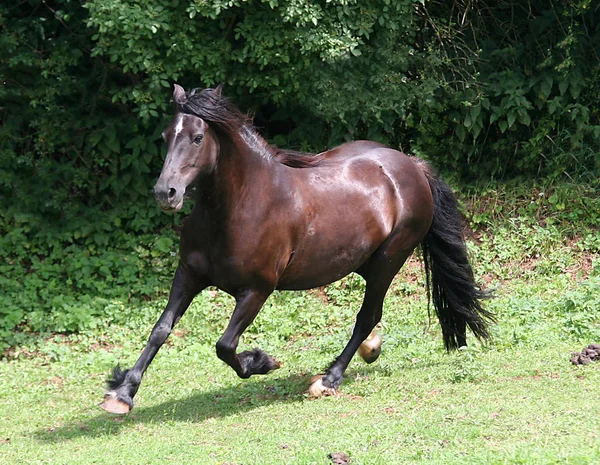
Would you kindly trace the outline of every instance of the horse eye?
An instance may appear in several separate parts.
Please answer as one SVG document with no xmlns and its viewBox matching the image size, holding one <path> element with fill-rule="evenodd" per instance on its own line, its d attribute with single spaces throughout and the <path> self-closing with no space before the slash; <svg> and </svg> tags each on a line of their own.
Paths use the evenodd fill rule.
<svg viewBox="0 0 600 465">
<path fill-rule="evenodd" d="M 201 143 L 203 138 L 203 134 L 199 134 L 195 136 L 192 142 L 197 145 Z"/>
</svg>

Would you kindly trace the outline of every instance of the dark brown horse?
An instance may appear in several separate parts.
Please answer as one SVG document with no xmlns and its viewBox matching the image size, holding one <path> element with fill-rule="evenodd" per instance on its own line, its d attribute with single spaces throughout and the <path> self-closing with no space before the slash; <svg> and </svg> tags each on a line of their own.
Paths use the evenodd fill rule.
<svg viewBox="0 0 600 465">
<path fill-rule="evenodd" d="M 153 329 L 146 347 L 131 371 L 116 368 L 102 407 L 109 412 L 126 413 L 133 407 L 133 399 L 146 369 L 195 296 L 208 286 L 215 286 L 236 298 L 236 306 L 225 332 L 216 345 L 217 356 L 244 378 L 279 368 L 277 361 L 259 349 L 236 353 L 239 339 L 273 291 L 307 289 L 329 284 L 355 271 L 366 280 L 366 293 L 349 343 L 321 378 L 317 379 L 308 391 L 314 395 L 334 393 L 341 383 L 350 360 L 366 339 L 360 354 L 370 363 L 378 357 L 380 338 L 371 331 L 381 319 L 384 297 L 394 277 L 418 244 L 422 247 L 429 293 L 440 322 L 447 350 L 466 345 L 466 326 L 479 338 L 488 338 L 487 323 L 494 318 L 480 304 L 486 294 L 475 285 L 462 234 L 457 203 L 449 187 L 434 174 L 428 164 L 377 143 L 366 141 L 351 142 L 315 156 L 280 150 L 267 144 L 244 114 L 222 96 L 220 88 L 187 93 L 177 84 L 173 95 L 178 113 L 163 135 L 169 151 L 154 191 L 157 201 L 166 212 L 181 209 L 186 191 L 193 182 L 196 187 L 196 203 L 181 232 L 180 257 L 167 306 Z"/>
</svg>

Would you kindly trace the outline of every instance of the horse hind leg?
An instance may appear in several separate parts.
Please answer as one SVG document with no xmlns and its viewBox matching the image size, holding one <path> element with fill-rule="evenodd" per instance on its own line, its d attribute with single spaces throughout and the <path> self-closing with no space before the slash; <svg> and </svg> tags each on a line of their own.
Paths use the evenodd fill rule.
<svg viewBox="0 0 600 465">
<path fill-rule="evenodd" d="M 368 363 L 372 363 L 378 358 L 381 348 L 381 337 L 372 330 L 381 319 L 384 299 L 393 278 L 404 263 L 412 251 L 395 254 L 390 262 L 387 248 L 374 255 L 358 272 L 366 279 L 366 288 L 364 300 L 356 319 L 356 323 L 350 340 L 340 355 L 333 363 L 322 377 L 313 380 L 308 392 L 310 396 L 330 395 L 335 394 L 342 382 L 344 373 L 352 358 L 359 348 L 363 346 L 361 357 Z"/>
<path fill-rule="evenodd" d="M 332 395 L 336 393 L 343 380 L 343 377 L 349 363 L 356 352 L 363 342 L 368 337 L 375 326 L 381 320 L 383 298 L 387 290 L 389 283 L 385 285 L 371 281 L 367 281 L 365 296 L 361 309 L 358 314 L 352 336 L 344 349 L 322 377 L 314 380 L 308 391 L 310 395 L 316 397 L 322 395 Z"/>
</svg>

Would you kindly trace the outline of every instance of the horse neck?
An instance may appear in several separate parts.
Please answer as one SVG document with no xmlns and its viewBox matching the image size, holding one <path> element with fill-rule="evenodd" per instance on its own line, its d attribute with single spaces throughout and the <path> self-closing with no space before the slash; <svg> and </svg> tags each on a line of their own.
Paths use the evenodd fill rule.
<svg viewBox="0 0 600 465">
<path fill-rule="evenodd" d="M 269 186 L 274 186 L 273 182 L 282 170 L 282 165 L 270 156 L 266 142 L 251 132 L 244 134 L 236 134 L 232 136 L 220 134 L 215 136 L 219 147 L 217 161 L 210 184 L 211 195 L 218 204 L 220 209 L 226 208 L 239 200 L 242 196 L 247 197 L 254 192 L 269 190 Z"/>
</svg>

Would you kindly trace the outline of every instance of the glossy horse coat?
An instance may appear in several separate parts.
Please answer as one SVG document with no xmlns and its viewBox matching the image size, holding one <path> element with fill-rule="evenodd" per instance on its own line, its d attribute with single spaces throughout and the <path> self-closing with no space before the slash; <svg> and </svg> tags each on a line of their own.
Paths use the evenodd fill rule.
<svg viewBox="0 0 600 465">
<path fill-rule="evenodd" d="M 382 340 L 372 330 L 381 318 L 385 293 L 397 272 L 418 245 L 422 246 L 429 292 L 442 327 L 445 345 L 449 350 L 465 344 L 467 325 L 479 339 L 487 337 L 487 322 L 493 318 L 480 304 L 485 295 L 474 283 L 472 270 L 467 259 L 456 201 L 448 186 L 434 175 L 428 164 L 372 141 L 354 141 L 315 156 L 280 150 L 267 144 L 244 115 L 216 89 L 188 93 L 176 85 L 173 97 L 178 111 L 163 135 L 169 149 L 155 192 L 157 201 L 166 212 L 179 210 L 192 183 L 195 187 L 195 205 L 181 232 L 180 257 L 167 307 L 152 332 L 147 345 L 134 367 L 126 372 L 116 368 L 102 407 L 111 412 L 122 413 L 129 411 L 145 370 L 194 297 L 207 286 L 215 286 L 235 297 L 236 305 L 226 330 L 216 346 L 217 355 L 243 378 L 272 371 L 280 364 L 260 349 L 236 353 L 239 337 L 252 322 L 271 293 L 278 289 L 306 289 L 329 284 L 355 271 L 366 280 L 365 296 L 350 340 L 337 359 L 309 390 L 314 395 L 334 393 L 341 383 L 350 360 L 362 344 L 361 356 L 371 363 L 380 353 L 374 342 Z"/>
</svg>

